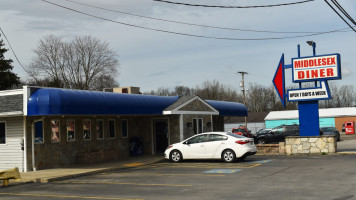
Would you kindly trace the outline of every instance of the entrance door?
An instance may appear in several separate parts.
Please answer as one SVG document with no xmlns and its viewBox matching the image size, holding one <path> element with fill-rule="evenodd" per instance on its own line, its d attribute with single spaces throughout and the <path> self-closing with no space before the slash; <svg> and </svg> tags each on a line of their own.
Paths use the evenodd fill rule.
<svg viewBox="0 0 356 200">
<path fill-rule="evenodd" d="M 155 153 L 157 154 L 164 153 L 165 150 L 168 146 L 168 136 L 169 138 L 168 131 L 168 119 L 160 119 L 158 120 L 153 120 L 153 130 L 155 141 Z"/>
</svg>

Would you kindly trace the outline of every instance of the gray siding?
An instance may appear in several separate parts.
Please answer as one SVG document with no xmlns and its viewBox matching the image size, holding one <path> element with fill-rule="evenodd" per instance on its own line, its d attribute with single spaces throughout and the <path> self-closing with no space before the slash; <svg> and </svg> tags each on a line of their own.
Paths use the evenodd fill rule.
<svg viewBox="0 0 356 200">
<path fill-rule="evenodd" d="M 23 137 L 23 117 L 14 117 L 12 118 L 0 118 L 0 122 L 5 122 L 6 124 L 6 144 L 0 144 L 0 170 L 9 169 L 16 167 L 18 167 L 22 172 L 23 170 L 23 151 L 21 150 L 21 146 L 20 142 Z"/>
</svg>

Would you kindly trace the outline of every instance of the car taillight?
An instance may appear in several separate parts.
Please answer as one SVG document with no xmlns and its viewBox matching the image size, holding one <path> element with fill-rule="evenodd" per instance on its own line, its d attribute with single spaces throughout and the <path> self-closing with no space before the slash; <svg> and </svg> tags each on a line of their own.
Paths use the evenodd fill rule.
<svg viewBox="0 0 356 200">
<path fill-rule="evenodd" d="M 243 145 L 244 144 L 246 144 L 250 142 L 249 140 L 239 140 L 235 142 L 235 143 Z"/>
<path fill-rule="evenodd" d="M 172 148 L 174 146 L 172 145 L 171 145 L 166 148 L 167 149 Z"/>
</svg>

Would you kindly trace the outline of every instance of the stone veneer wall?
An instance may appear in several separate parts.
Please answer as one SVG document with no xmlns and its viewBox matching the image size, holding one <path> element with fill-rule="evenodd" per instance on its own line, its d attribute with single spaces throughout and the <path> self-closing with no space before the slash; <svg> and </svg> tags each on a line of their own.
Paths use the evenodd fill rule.
<svg viewBox="0 0 356 200">
<path fill-rule="evenodd" d="M 257 155 L 281 155 L 285 154 L 285 147 L 284 142 L 280 142 L 279 144 L 258 144 L 256 145 L 257 149 Z"/>
<path fill-rule="evenodd" d="M 335 153 L 337 148 L 337 142 L 334 136 L 314 136 L 306 137 L 293 136 L 289 137 L 286 137 L 285 142 L 285 152 L 287 155 L 298 154 L 314 154 L 331 153 Z"/>
</svg>

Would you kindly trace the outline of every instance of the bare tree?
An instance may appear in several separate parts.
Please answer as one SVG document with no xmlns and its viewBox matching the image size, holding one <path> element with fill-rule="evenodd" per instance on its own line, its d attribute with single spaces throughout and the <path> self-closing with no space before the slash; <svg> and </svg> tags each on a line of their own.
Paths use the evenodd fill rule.
<svg viewBox="0 0 356 200">
<path fill-rule="evenodd" d="M 176 86 L 175 89 L 175 94 L 181 96 L 189 96 L 193 95 L 194 91 L 195 90 L 188 88 L 190 87 L 180 86 Z"/>
<path fill-rule="evenodd" d="M 33 60 L 28 71 L 30 71 L 29 75 L 37 84 L 44 80 L 49 79 L 56 83 L 61 83 L 65 88 L 69 88 L 89 90 L 100 90 L 105 87 L 110 87 L 118 85 L 115 78 L 118 76 L 118 68 L 119 66 L 116 53 L 110 49 L 108 44 L 90 36 L 80 37 L 76 37 L 72 42 L 64 42 L 61 37 L 51 35 L 45 37 L 39 42 L 38 47 L 34 51 L 36 55 Z"/>
<path fill-rule="evenodd" d="M 342 107 L 348 107 L 353 106 L 354 98 L 355 100 L 354 90 L 354 86 L 348 85 L 344 85 L 340 87 L 339 91 L 339 95 L 342 100 L 341 108 Z"/>
<path fill-rule="evenodd" d="M 238 97 L 236 90 L 233 89 L 229 86 L 224 85 L 220 84 L 217 80 L 212 80 L 214 81 L 207 81 L 203 82 L 201 87 L 197 86 L 195 90 L 195 95 L 197 95 L 204 99 L 211 100 L 233 101 L 237 101 Z"/>
<path fill-rule="evenodd" d="M 149 95 L 164 96 L 171 96 L 176 95 L 172 93 L 175 93 L 168 90 L 170 89 L 163 87 L 159 87 L 157 91 L 151 90 L 150 92 L 146 92 L 142 93 L 145 95 Z"/>
</svg>

